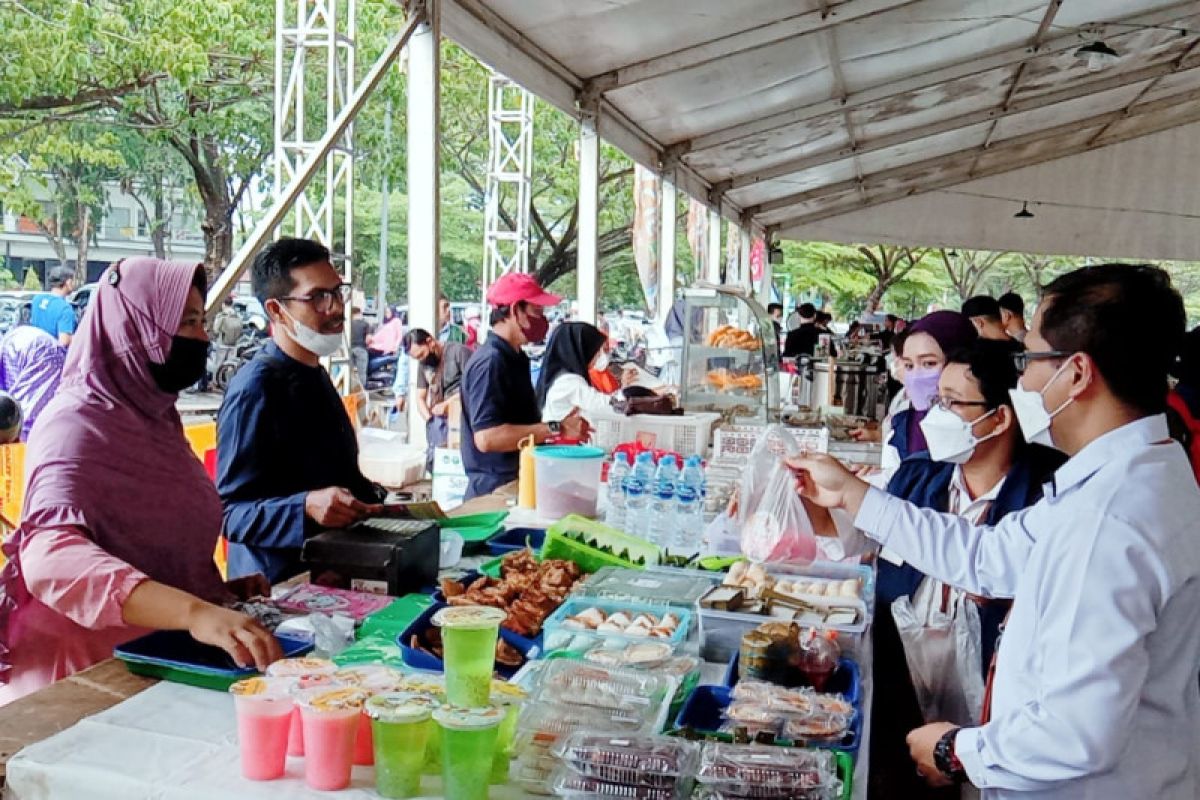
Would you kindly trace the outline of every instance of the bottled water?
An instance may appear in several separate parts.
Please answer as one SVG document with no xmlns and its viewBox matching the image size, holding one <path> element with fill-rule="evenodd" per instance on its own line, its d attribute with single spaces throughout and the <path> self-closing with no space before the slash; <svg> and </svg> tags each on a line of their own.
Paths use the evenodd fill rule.
<svg viewBox="0 0 1200 800">
<path fill-rule="evenodd" d="M 638 537 L 646 538 L 649 533 L 649 505 L 654 475 L 654 467 L 653 454 L 645 451 L 636 457 L 634 466 L 624 482 L 625 504 L 624 530 Z"/>
<path fill-rule="evenodd" d="M 687 459 L 676 488 L 675 525 L 671 549 L 682 555 L 689 555 L 698 551 L 704 527 L 703 501 L 705 488 L 705 475 L 700 456 L 692 456 Z"/>
<path fill-rule="evenodd" d="M 627 455 L 623 452 L 617 452 L 609 468 L 607 484 L 607 495 L 608 505 L 605 520 L 609 526 L 623 530 L 626 523 L 626 509 L 625 482 L 631 471 Z"/>
<path fill-rule="evenodd" d="M 679 479 L 679 472 L 675 456 L 667 455 L 660 460 L 653 484 L 653 497 L 651 503 L 649 540 L 663 548 L 669 548 L 673 543 L 675 524 L 675 497 L 676 485 Z"/>
</svg>

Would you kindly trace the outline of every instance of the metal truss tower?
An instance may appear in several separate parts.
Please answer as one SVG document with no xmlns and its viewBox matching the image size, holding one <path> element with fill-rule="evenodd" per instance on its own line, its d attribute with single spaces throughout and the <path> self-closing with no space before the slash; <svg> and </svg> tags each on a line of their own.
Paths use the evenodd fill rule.
<svg viewBox="0 0 1200 800">
<path fill-rule="evenodd" d="M 276 34 L 274 115 L 274 194 L 277 203 L 348 103 L 356 87 L 356 0 L 276 0 Z M 319 240 L 331 250 L 334 263 L 348 284 L 353 280 L 351 255 L 353 208 L 353 168 L 352 127 L 348 127 L 325 155 L 323 168 L 315 174 L 275 233 Z M 348 389 L 349 371 L 342 362 L 335 362 L 330 370 L 344 392 Z"/>
<path fill-rule="evenodd" d="M 533 96 L 517 84 L 503 76 L 493 73 L 489 79 L 489 162 L 486 182 L 483 287 L 484 297 L 489 286 L 507 272 L 528 272 L 531 182 L 533 155 Z"/>
</svg>

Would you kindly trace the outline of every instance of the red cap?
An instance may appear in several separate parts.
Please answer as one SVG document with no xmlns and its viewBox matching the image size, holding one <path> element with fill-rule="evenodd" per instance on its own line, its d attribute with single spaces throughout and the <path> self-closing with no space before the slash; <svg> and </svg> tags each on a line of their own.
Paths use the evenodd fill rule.
<svg viewBox="0 0 1200 800">
<path fill-rule="evenodd" d="M 512 272 L 504 275 L 488 288 L 487 299 L 492 306 L 506 305 L 510 306 L 520 302 L 526 302 L 541 306 L 553 306 L 559 304 L 563 298 L 546 292 L 531 274 Z"/>
</svg>

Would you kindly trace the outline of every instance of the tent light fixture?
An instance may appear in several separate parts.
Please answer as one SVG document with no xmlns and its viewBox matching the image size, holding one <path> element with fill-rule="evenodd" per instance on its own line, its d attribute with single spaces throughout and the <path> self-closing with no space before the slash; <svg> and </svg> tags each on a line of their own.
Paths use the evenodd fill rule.
<svg viewBox="0 0 1200 800">
<path fill-rule="evenodd" d="M 1035 217 L 1034 213 L 1033 213 L 1028 210 L 1028 201 L 1023 201 L 1021 210 L 1014 214 L 1014 218 L 1019 219 L 1031 219 Z"/>
<path fill-rule="evenodd" d="M 1085 60 L 1088 72 L 1098 72 L 1114 64 L 1119 58 L 1119 54 L 1102 40 L 1096 40 L 1077 49 L 1074 54 L 1076 58 Z"/>
</svg>

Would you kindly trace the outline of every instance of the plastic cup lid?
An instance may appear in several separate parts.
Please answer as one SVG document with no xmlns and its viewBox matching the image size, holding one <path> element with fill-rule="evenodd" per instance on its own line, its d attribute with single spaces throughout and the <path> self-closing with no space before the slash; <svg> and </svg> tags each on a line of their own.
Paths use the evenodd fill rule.
<svg viewBox="0 0 1200 800">
<path fill-rule="evenodd" d="M 337 666 L 330 660 L 312 657 L 282 659 L 267 666 L 266 675 L 273 677 L 319 675 L 331 675 L 337 670 Z"/>
<path fill-rule="evenodd" d="M 284 699 L 289 697 L 295 682 L 286 678 L 264 677 L 253 677 L 238 681 L 230 686 L 229 691 L 233 695 L 245 697 L 259 697 L 263 699 Z"/>
<path fill-rule="evenodd" d="M 463 629 L 483 629 L 497 626 L 504 621 L 507 615 L 504 611 L 490 606 L 451 606 L 438 611 L 432 618 L 433 624 L 439 627 Z"/>
<path fill-rule="evenodd" d="M 493 704 L 503 706 L 508 706 L 521 703 L 528 697 L 528 693 L 520 687 L 504 681 L 493 680 L 492 685 L 490 699 Z"/>
<path fill-rule="evenodd" d="M 333 675 L 334 680 L 344 684 L 360 687 L 375 692 L 391 692 L 400 689 L 405 676 L 400 671 L 388 666 L 377 664 L 364 664 L 345 667 L 337 670 Z"/>
<path fill-rule="evenodd" d="M 507 715 L 504 709 L 493 706 L 481 708 L 468 708 L 453 706 L 444 706 L 433 712 L 433 717 L 441 726 L 455 730 L 484 730 L 499 725 Z"/>
<path fill-rule="evenodd" d="M 547 458 L 573 460 L 604 459 L 607 452 L 600 448 L 591 446 L 559 445 L 538 446 L 534 451 L 536 456 Z"/>
<path fill-rule="evenodd" d="M 337 685 L 311 688 L 299 693 L 296 701 L 302 706 L 320 712 L 332 712 L 356 709 L 360 709 L 370 696 L 369 692 L 359 687 Z"/>
<path fill-rule="evenodd" d="M 444 696 L 445 690 L 445 679 L 443 673 L 417 673 L 406 675 L 402 680 L 400 690 L 416 693 L 426 694 L 436 697 Z"/>
<path fill-rule="evenodd" d="M 364 705 L 365 714 L 372 719 L 390 723 L 415 723 L 427 720 L 440 705 L 436 699 L 427 695 L 409 692 L 392 692 L 373 696 Z"/>
</svg>

